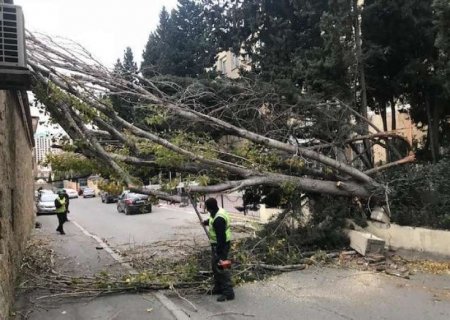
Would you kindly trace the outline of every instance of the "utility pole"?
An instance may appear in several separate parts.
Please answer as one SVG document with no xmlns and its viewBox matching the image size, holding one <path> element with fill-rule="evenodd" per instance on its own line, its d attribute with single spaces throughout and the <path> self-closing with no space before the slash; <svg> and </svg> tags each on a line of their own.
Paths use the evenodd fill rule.
<svg viewBox="0 0 450 320">
<path fill-rule="evenodd" d="M 357 65 L 357 71 L 360 88 L 360 92 L 361 104 L 359 109 L 359 113 L 366 119 L 368 120 L 368 114 L 367 107 L 368 109 L 367 96 L 367 87 L 366 83 L 365 70 L 363 60 L 362 49 L 361 28 L 361 24 L 360 5 L 363 5 L 364 2 L 359 0 L 352 0 L 352 9 L 354 16 L 355 47 L 356 52 L 355 53 Z M 373 166 L 372 152 L 371 148 L 371 144 L 369 140 L 363 140 L 364 148 L 366 155 L 367 163 Z M 359 123 L 361 130 L 360 134 L 365 135 L 369 135 L 369 127 L 367 122 L 363 121 Z"/>
</svg>

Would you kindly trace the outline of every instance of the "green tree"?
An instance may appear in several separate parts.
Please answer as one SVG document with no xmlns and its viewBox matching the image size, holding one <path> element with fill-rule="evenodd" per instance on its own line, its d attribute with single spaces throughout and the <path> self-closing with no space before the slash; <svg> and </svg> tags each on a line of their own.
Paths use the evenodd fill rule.
<svg viewBox="0 0 450 320">
<path fill-rule="evenodd" d="M 363 44 L 368 86 L 369 106 L 380 112 L 384 119 L 384 128 L 388 129 L 386 118 L 386 108 L 391 107 L 392 118 L 391 129 L 396 130 L 396 115 L 395 106 L 398 100 L 411 105 L 410 111 L 413 120 L 427 128 L 427 132 L 424 151 L 423 155 L 437 162 L 447 123 L 443 120 L 448 113 L 449 96 L 446 92 L 446 63 L 448 46 L 448 1 L 433 0 L 366 0 L 362 17 L 363 37 Z"/>
<path fill-rule="evenodd" d="M 304 58 L 308 49 L 322 46 L 322 40 L 320 26 L 320 20 L 323 12 L 328 9 L 328 0 L 298 0 L 294 1 L 288 0 L 247 0 L 229 1 L 205 0 L 208 12 L 210 27 L 221 46 L 222 50 L 227 50 L 232 47 L 235 53 L 239 53 L 242 48 L 251 60 L 253 72 L 259 74 L 266 80 L 272 81 L 292 79 L 292 83 L 298 86 L 303 86 L 304 76 L 300 73 L 294 74 L 293 61 L 299 60 L 299 56 Z"/>
<path fill-rule="evenodd" d="M 134 122 L 136 119 L 135 108 L 133 107 L 137 104 L 137 100 L 134 97 L 124 94 L 120 95 L 115 95 L 111 97 L 111 101 L 116 112 L 122 117 L 128 121 Z M 133 79 L 133 75 L 137 74 L 138 70 L 137 65 L 134 59 L 133 53 L 131 48 L 127 47 L 124 52 L 122 61 L 118 58 L 114 68 L 114 73 L 125 78 L 125 79 L 129 80 Z"/>
<path fill-rule="evenodd" d="M 308 92 L 319 94 L 322 98 L 327 99 L 338 98 L 351 103 L 354 96 L 355 80 L 355 53 L 354 49 L 355 45 L 353 29 L 354 20 L 351 10 L 351 1 L 347 0 L 342 1 L 336 0 L 334 1 L 329 1 L 328 11 L 323 12 L 319 24 L 322 41 L 322 44 L 309 49 L 304 60 L 301 55 L 296 59 L 296 71 L 305 75 L 305 86 Z"/>
<path fill-rule="evenodd" d="M 212 66 L 216 53 L 215 46 L 208 34 L 207 25 L 202 5 L 193 0 L 179 0 L 177 9 L 172 11 L 170 15 L 164 7 L 161 12 L 159 25 L 155 32 L 150 34 L 143 56 L 143 62 L 141 68 L 146 76 L 152 76 L 160 74 L 165 75 L 172 75 L 184 77 L 196 77 L 205 73 L 207 68 Z"/>
</svg>

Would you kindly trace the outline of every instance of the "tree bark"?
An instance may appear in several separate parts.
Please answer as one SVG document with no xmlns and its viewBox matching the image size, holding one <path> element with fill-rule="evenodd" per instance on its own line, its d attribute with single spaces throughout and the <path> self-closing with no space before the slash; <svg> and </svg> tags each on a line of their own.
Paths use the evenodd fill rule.
<svg viewBox="0 0 450 320">
<path fill-rule="evenodd" d="M 355 41 L 356 50 L 357 72 L 359 75 L 361 102 L 361 104 L 359 112 L 364 118 L 368 119 L 368 115 L 367 92 L 365 70 L 362 53 L 361 25 L 361 20 L 360 9 L 358 4 L 358 0 L 353 0 L 354 19 Z M 367 163 L 369 164 L 372 169 L 374 165 L 373 160 L 371 142 L 368 140 L 364 140 L 363 142 L 365 150 Z M 361 122 L 361 134 L 366 136 L 369 132 L 369 126 L 365 123 Z"/>
<path fill-rule="evenodd" d="M 395 101 L 392 99 L 390 103 L 391 109 L 391 131 L 393 131 L 397 130 L 396 112 L 396 108 Z"/>
<path fill-rule="evenodd" d="M 432 158 L 432 162 L 435 164 L 438 160 L 438 149 L 439 151 L 438 142 L 438 137 L 436 137 L 437 132 L 436 127 L 436 119 L 432 118 L 435 113 L 433 110 L 433 116 L 431 109 L 430 102 L 427 98 L 425 102 L 426 111 L 428 122 L 428 135 L 427 140 L 428 140 Z"/>
</svg>

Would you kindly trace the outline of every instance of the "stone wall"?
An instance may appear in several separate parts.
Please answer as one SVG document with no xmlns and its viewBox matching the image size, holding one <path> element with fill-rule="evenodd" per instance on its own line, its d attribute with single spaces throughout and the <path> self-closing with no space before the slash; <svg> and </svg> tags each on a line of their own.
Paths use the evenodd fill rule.
<svg viewBox="0 0 450 320">
<path fill-rule="evenodd" d="M 33 191 L 34 180 L 32 170 L 32 151 L 33 143 L 30 125 L 29 107 L 25 97 L 21 97 L 19 93 L 8 91 L 0 91 L 0 316 L 1 320 L 8 318 L 13 300 L 14 288 L 23 249 L 34 224 Z"/>
</svg>

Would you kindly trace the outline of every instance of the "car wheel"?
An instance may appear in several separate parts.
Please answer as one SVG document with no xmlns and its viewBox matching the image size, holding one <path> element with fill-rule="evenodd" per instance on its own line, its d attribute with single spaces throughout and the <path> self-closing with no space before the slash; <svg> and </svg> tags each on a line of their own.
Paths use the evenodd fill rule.
<svg viewBox="0 0 450 320">
<path fill-rule="evenodd" d="M 117 210 L 120 214 L 122 212 L 119 205 L 117 205 Z"/>
<path fill-rule="evenodd" d="M 125 208 L 125 213 L 126 215 L 130 215 L 130 212 L 128 208 Z"/>
<path fill-rule="evenodd" d="M 101 202 L 104 203 L 105 203 L 105 199 L 101 198 Z"/>
</svg>

